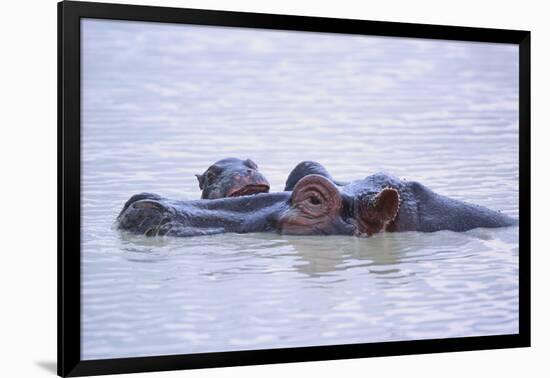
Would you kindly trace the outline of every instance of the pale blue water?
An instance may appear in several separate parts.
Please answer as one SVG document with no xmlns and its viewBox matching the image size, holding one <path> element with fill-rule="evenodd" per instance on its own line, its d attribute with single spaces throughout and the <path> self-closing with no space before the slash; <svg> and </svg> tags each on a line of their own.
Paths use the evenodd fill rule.
<svg viewBox="0 0 550 378">
<path fill-rule="evenodd" d="M 143 238 L 120 233 L 112 226 L 117 213 L 131 194 L 147 191 L 178 199 L 197 199 L 200 195 L 195 176 L 219 158 L 231 156 L 255 159 L 275 191 L 282 190 L 287 174 L 301 160 L 318 160 L 339 180 L 352 180 L 380 171 L 423 183 L 441 193 L 518 216 L 518 49 L 512 45 L 404 39 L 112 21 L 83 20 L 82 33 L 82 359 L 156 355 L 518 333 L 518 228 L 457 232 L 381 234 L 366 240 L 352 237 L 292 237 L 273 234 L 230 234 L 191 238 Z"/>
</svg>

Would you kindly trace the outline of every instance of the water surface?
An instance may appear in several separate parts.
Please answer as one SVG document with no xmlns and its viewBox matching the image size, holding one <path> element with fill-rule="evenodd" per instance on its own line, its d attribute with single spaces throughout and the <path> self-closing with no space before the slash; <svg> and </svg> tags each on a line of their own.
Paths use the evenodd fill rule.
<svg viewBox="0 0 550 378">
<path fill-rule="evenodd" d="M 230 234 L 188 238 L 148 238 L 121 233 L 112 226 L 123 203 L 133 194 L 146 191 L 177 199 L 196 199 L 201 196 L 194 174 L 203 172 L 213 161 L 230 156 L 253 159 L 272 184 L 272 191 L 282 190 L 288 172 L 301 160 L 319 160 L 339 180 L 353 180 L 382 170 L 405 179 L 420 181 L 437 192 L 518 216 L 518 49 L 513 45 L 422 40 L 95 20 L 82 21 L 82 359 L 92 359 L 452 337 L 518 333 L 518 227 L 453 232 L 380 234 L 371 238 L 282 236 L 275 234 Z"/>
</svg>

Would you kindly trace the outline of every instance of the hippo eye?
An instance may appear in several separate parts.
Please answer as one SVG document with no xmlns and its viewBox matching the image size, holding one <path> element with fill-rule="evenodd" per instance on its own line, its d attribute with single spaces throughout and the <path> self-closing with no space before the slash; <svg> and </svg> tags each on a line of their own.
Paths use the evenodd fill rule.
<svg viewBox="0 0 550 378">
<path fill-rule="evenodd" d="M 206 174 L 206 178 L 207 182 L 211 182 L 216 178 L 216 174 L 214 172 L 208 171 Z"/>
<path fill-rule="evenodd" d="M 309 202 L 313 205 L 317 205 L 321 204 L 321 200 L 315 196 L 310 196 L 308 199 Z"/>
<path fill-rule="evenodd" d="M 330 181 L 324 177 L 317 175 L 308 175 L 299 180 L 293 190 L 291 200 L 293 205 L 298 209 L 301 216 L 305 218 L 320 218 L 338 214 L 342 207 L 342 198 L 336 186 Z"/>
<path fill-rule="evenodd" d="M 218 163 L 211 165 L 207 170 L 207 172 L 214 173 L 212 174 L 217 174 L 221 173 L 224 169 L 224 167 L 219 165 L 218 166 Z"/>
<path fill-rule="evenodd" d="M 314 191 L 310 191 L 305 194 L 303 200 L 299 202 L 299 207 L 302 212 L 311 215 L 318 215 L 323 213 L 324 205 L 324 200 L 318 192 Z"/>
</svg>

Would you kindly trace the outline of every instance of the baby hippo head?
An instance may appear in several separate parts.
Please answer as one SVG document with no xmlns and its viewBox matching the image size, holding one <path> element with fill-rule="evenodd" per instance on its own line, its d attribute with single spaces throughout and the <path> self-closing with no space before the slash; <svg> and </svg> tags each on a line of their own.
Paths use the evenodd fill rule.
<svg viewBox="0 0 550 378">
<path fill-rule="evenodd" d="M 279 228 L 282 234 L 305 235 L 348 235 L 367 236 L 384 231 L 389 224 L 396 218 L 399 208 L 399 196 L 398 191 L 392 188 L 386 188 L 376 193 L 363 194 L 359 193 L 341 193 L 339 188 L 330 180 L 320 175 L 312 174 L 301 178 L 293 189 L 288 210 L 284 212 L 279 221 Z M 358 192 L 363 192 L 361 185 Z"/>
<path fill-rule="evenodd" d="M 202 174 L 196 174 L 202 194 L 201 199 L 215 199 L 227 197 L 235 197 L 269 192 L 270 185 L 266 178 L 258 171 L 258 166 L 250 159 L 243 160 L 235 158 L 226 158 L 216 162 L 212 165 Z"/>
</svg>

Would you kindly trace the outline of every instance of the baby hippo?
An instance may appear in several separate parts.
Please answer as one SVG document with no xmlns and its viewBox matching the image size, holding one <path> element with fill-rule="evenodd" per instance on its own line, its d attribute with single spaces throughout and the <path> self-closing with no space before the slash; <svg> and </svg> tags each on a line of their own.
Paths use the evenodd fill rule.
<svg viewBox="0 0 550 378">
<path fill-rule="evenodd" d="M 235 158 L 226 158 L 216 162 L 212 165 L 202 174 L 196 174 L 202 194 L 201 199 L 215 199 L 229 197 L 236 197 L 260 193 L 265 193 L 269 192 L 270 186 L 268 181 L 258 170 L 258 166 L 250 159 L 243 160 Z"/>
</svg>

